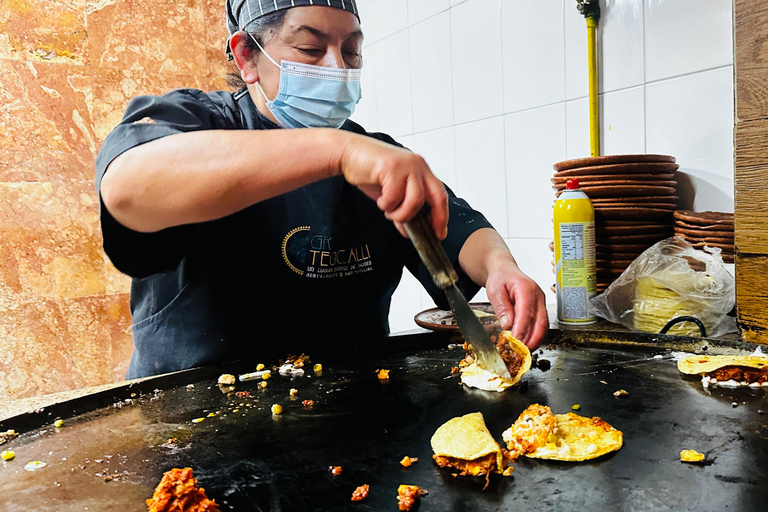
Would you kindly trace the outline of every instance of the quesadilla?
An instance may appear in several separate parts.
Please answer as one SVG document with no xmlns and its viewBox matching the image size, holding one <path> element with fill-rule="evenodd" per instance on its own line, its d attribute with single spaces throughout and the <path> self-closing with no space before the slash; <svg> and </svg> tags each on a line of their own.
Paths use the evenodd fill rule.
<svg viewBox="0 0 768 512">
<path fill-rule="evenodd" d="M 533 458 L 568 461 L 582 461 L 596 458 L 612 451 L 618 450 L 623 445 L 623 433 L 598 417 L 588 418 L 571 413 L 553 415 L 550 407 L 533 404 L 526 409 L 512 426 L 501 434 L 513 459 L 521 455 Z"/>
<path fill-rule="evenodd" d="M 518 383 L 524 374 L 531 368 L 531 354 L 527 346 L 518 340 L 508 331 L 502 331 L 494 342 L 509 372 L 512 379 L 507 379 L 495 374 L 479 365 L 469 353 L 460 364 L 461 381 L 464 385 L 488 391 L 502 391 Z"/>
<path fill-rule="evenodd" d="M 768 386 L 768 357 L 760 355 L 740 356 L 708 355 L 693 355 L 678 361 L 678 370 L 682 373 L 690 375 L 701 375 L 703 386 L 716 385 L 727 387 L 735 387 L 744 386 L 757 387 Z"/>
<path fill-rule="evenodd" d="M 502 473 L 505 464 L 501 449 L 486 427 L 482 413 L 477 412 L 450 419 L 437 429 L 431 439 L 431 445 L 434 453 L 433 458 L 440 467 L 449 467 L 458 470 L 460 475 L 468 475 L 473 476 L 488 475 L 493 472 Z"/>
</svg>

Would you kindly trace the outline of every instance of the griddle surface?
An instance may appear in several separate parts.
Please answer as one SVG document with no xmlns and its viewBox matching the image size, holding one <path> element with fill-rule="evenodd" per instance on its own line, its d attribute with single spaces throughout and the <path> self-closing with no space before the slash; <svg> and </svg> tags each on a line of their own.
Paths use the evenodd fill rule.
<svg viewBox="0 0 768 512">
<path fill-rule="evenodd" d="M 552 362 L 551 371 L 530 370 L 519 387 L 497 394 L 463 388 L 449 370 L 464 356 L 461 349 L 441 348 L 398 354 L 376 362 L 363 359 L 342 363 L 317 359 L 324 367 L 323 375 L 293 379 L 275 376 L 264 391 L 254 382 L 240 383 L 237 391 L 250 391 L 254 398 L 227 397 L 219 389 L 211 372 L 185 374 L 189 380 L 173 388 L 139 394 L 132 401 L 67 418 L 58 430 L 51 424 L 25 433 L 1 448 L 15 450 L 17 459 L 0 466 L 3 493 L 0 511 L 142 511 L 165 470 L 189 465 L 210 498 L 214 498 L 224 511 L 286 511 L 397 510 L 396 492 L 399 484 L 415 484 L 430 491 L 419 506 L 421 511 L 564 510 L 764 510 L 768 496 L 768 425 L 757 409 L 768 409 L 765 389 L 703 389 L 699 380 L 680 375 L 670 354 L 662 350 L 591 348 L 544 349 L 542 356 Z M 431 460 L 430 436 L 447 419 L 480 410 L 492 434 L 501 443 L 501 433 L 532 403 L 548 404 L 556 414 L 568 412 L 573 404 L 581 404 L 580 415 L 601 417 L 624 433 L 623 449 L 590 462 L 572 463 L 519 459 L 512 477 L 493 476 L 485 492 L 483 478 L 453 477 L 450 470 L 440 469 Z M 688 465 L 678 461 L 681 449 L 705 451 L 712 465 Z M 352 489 L 366 482 L 372 488 L 367 502 L 350 503 Z M 43 460 L 48 466 L 33 472 L 23 470 L 26 461 Z M 380 382 L 375 375 L 376 368 L 390 368 L 390 381 Z M 420 460 L 407 470 L 398 463 L 405 454 Z M 284 414 L 273 417 L 269 407 L 274 403 L 283 404 Z M 344 467 L 341 476 L 333 477 L 327 469 L 333 464 Z M 161 446 L 169 438 L 177 438 L 177 449 Z M 316 400 L 312 410 L 301 406 L 304 399 Z M 628 390 L 629 396 L 618 398 L 612 395 L 618 389 Z M 288 399 L 291 387 L 299 390 L 295 400 Z M 195 425 L 192 418 L 207 417 Z M 105 474 L 117 476 L 105 483 Z"/>
</svg>

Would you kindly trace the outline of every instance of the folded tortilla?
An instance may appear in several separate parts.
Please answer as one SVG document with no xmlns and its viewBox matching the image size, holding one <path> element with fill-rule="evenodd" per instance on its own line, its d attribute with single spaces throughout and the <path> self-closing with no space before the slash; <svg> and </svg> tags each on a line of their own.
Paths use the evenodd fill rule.
<svg viewBox="0 0 768 512">
<path fill-rule="evenodd" d="M 503 468 L 503 455 L 500 447 L 486 427 L 482 413 L 477 412 L 453 418 L 442 425 L 437 429 L 431 439 L 431 445 L 435 455 L 458 459 L 464 461 L 472 461 L 483 458 L 490 454 L 495 454 L 496 462 L 494 471 L 500 473 Z"/>
<path fill-rule="evenodd" d="M 708 373 L 729 366 L 736 366 L 752 368 L 761 370 L 768 367 L 768 357 L 762 356 L 736 356 L 714 355 L 695 355 L 684 358 L 678 361 L 678 370 L 682 373 L 692 375 L 698 375 Z"/>
<path fill-rule="evenodd" d="M 507 331 L 502 331 L 499 335 L 499 340 L 507 342 L 509 346 L 522 360 L 519 370 L 513 375 L 511 380 L 502 377 L 478 365 L 477 360 L 461 369 L 461 380 L 464 385 L 488 391 L 495 391 L 500 392 L 518 383 L 524 374 L 530 369 L 532 357 L 529 349 L 523 343 L 512 336 L 511 332 Z"/>
</svg>

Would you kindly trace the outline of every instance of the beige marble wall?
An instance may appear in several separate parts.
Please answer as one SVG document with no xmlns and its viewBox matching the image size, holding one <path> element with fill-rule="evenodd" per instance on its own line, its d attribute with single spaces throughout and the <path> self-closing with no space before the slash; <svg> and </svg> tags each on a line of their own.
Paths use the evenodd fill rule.
<svg viewBox="0 0 768 512">
<path fill-rule="evenodd" d="M 223 0 L 5 0 L 0 3 L 0 401 L 107 383 L 123 379 L 132 350 L 128 296 L 129 280 L 113 268 L 102 252 L 97 199 L 93 184 L 95 156 L 103 139 L 120 119 L 128 100 L 139 94 L 161 94 L 177 87 L 196 87 L 204 90 L 225 89 L 226 60 L 223 51 L 226 35 Z"/>
</svg>

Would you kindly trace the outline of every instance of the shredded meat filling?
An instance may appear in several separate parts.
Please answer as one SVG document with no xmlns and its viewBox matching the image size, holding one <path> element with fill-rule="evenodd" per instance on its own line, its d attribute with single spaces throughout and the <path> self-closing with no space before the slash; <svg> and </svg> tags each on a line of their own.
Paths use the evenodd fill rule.
<svg viewBox="0 0 768 512">
<path fill-rule="evenodd" d="M 433 455 L 435 462 L 441 467 L 452 467 L 461 471 L 459 474 L 463 476 L 468 475 L 476 476 L 490 473 L 495 468 L 496 462 L 496 453 L 491 453 L 483 457 L 471 460 L 466 460 L 438 455 Z"/>
<path fill-rule="evenodd" d="M 510 376 L 515 377 L 519 372 L 523 362 L 523 358 L 513 350 L 509 343 L 501 336 L 496 343 L 496 347 L 500 354 L 510 374 Z"/>
<path fill-rule="evenodd" d="M 768 368 L 759 369 L 746 367 L 732 366 L 727 366 L 713 371 L 706 374 L 709 377 L 721 381 L 734 380 L 738 382 L 761 383 L 768 381 Z"/>
<path fill-rule="evenodd" d="M 420 490 L 418 486 L 408 485 L 400 485 L 398 488 L 398 507 L 400 511 L 411 511 L 417 503 L 420 498 Z"/>
</svg>

